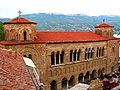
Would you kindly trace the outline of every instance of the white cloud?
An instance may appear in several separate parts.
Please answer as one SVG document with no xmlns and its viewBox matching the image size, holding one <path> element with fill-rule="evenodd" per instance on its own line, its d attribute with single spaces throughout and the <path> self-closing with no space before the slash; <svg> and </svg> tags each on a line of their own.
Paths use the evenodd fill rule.
<svg viewBox="0 0 120 90">
<path fill-rule="evenodd" d="M 14 17 L 18 15 L 17 13 L 19 9 L 20 10 L 24 13 L 23 14 L 37 13 L 41 12 L 45 13 L 43 12 L 50 13 L 58 13 L 71 14 L 75 14 L 79 13 L 79 14 L 81 13 L 89 15 L 120 15 L 119 5 L 120 1 L 120 0 L 2 0 L 0 4 L 0 17 Z"/>
</svg>

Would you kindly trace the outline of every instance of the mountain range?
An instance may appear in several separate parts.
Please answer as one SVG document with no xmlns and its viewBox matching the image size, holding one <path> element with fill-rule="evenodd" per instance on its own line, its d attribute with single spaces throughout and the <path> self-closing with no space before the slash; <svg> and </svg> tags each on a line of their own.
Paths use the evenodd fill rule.
<svg viewBox="0 0 120 90">
<path fill-rule="evenodd" d="M 107 23 L 111 25 L 115 26 L 115 33 L 119 33 L 120 31 L 120 16 L 108 16 L 104 15 L 100 16 L 90 16 L 82 14 L 76 14 L 70 15 L 58 14 L 42 13 L 37 13 L 35 14 L 30 14 L 22 15 L 21 17 L 27 18 L 28 20 L 33 21 L 38 23 L 37 26 L 37 30 L 40 31 L 94 31 L 95 29 L 94 27 L 102 23 L 103 23 L 103 19 L 105 19 L 105 23 Z M 1 22 L 5 22 L 11 20 L 10 18 L 0 18 L 0 19 Z"/>
</svg>

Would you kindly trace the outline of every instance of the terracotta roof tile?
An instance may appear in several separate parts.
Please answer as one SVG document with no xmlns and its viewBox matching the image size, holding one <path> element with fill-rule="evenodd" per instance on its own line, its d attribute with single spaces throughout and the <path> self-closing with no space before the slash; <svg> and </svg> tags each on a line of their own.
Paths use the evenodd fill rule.
<svg viewBox="0 0 120 90">
<path fill-rule="evenodd" d="M 54 43 L 69 42 L 82 42 L 97 41 L 104 41 L 109 39 L 104 37 L 103 37 L 93 32 L 37 32 L 37 38 L 33 41 L 28 41 L 22 42 L 18 41 L 20 42 L 16 41 L 1 41 L 0 44 L 7 44 L 5 45 L 10 44 L 26 44 L 41 43 Z"/>
<path fill-rule="evenodd" d="M 38 32 L 37 35 L 38 36 L 37 41 L 48 42 L 78 42 L 85 41 L 83 42 L 90 41 L 97 41 L 108 40 L 108 38 L 106 38 L 96 34 L 97 33 L 91 32 Z"/>
<path fill-rule="evenodd" d="M 35 90 L 35 86 L 33 84 L 29 75 L 23 59 L 19 53 L 13 51 L 0 49 L 0 90 L 17 90 L 15 89 L 20 90 Z"/>
<path fill-rule="evenodd" d="M 32 22 L 26 19 L 21 17 L 16 17 L 18 18 L 15 18 L 8 22 L 3 23 L 6 24 L 36 24 L 38 23 Z"/>
<path fill-rule="evenodd" d="M 106 27 L 115 27 L 113 26 L 108 25 L 110 24 L 108 24 L 104 23 L 100 24 L 94 28 Z"/>
</svg>

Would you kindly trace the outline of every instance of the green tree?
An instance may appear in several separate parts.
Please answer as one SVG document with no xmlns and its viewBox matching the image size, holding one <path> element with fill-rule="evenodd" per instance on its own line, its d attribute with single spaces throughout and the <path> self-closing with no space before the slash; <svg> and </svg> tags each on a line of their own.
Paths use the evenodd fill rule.
<svg viewBox="0 0 120 90">
<path fill-rule="evenodd" d="M 0 40 L 4 40 L 4 29 L 3 24 L 4 23 L 0 22 Z"/>
</svg>

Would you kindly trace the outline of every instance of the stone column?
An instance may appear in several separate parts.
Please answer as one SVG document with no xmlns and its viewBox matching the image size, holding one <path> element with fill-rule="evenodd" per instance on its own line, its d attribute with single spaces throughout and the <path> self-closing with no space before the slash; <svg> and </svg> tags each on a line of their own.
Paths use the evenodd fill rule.
<svg viewBox="0 0 120 90">
<path fill-rule="evenodd" d="M 57 90 L 61 90 L 62 88 L 62 83 L 63 82 L 59 81 L 57 83 Z"/>
<path fill-rule="evenodd" d="M 84 82 L 84 75 L 83 78 L 82 82 Z"/>
<path fill-rule="evenodd" d="M 81 56 L 80 54 L 81 61 L 85 60 L 85 51 L 83 50 L 81 50 Z"/>
<path fill-rule="evenodd" d="M 56 66 L 56 52 L 54 52 L 54 62 Z"/>
<path fill-rule="evenodd" d="M 67 81 L 67 90 L 68 88 L 68 79 Z"/>
<path fill-rule="evenodd" d="M 95 48 L 94 51 L 93 55 L 93 59 L 97 58 L 96 57 L 97 48 Z"/>
<path fill-rule="evenodd" d="M 59 53 L 59 64 L 61 64 L 61 60 L 60 57 L 61 53 Z"/>
</svg>

